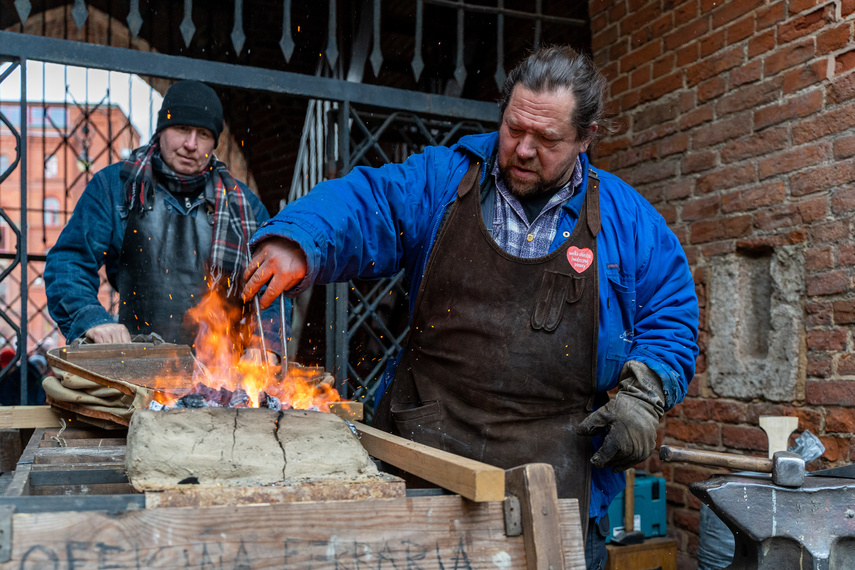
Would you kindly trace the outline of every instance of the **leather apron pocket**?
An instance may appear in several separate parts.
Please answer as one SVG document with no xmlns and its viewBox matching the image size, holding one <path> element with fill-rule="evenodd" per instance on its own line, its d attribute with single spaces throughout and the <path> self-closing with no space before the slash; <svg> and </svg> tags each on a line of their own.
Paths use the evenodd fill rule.
<svg viewBox="0 0 855 570">
<path fill-rule="evenodd" d="M 556 330 L 561 320 L 565 303 L 576 303 L 581 297 L 585 288 L 585 278 L 546 270 L 543 275 L 542 281 L 535 300 L 535 305 L 531 319 L 532 328 L 549 332 Z"/>
<path fill-rule="evenodd" d="M 443 433 L 441 429 L 442 409 L 436 399 L 416 404 L 391 404 L 390 413 L 399 434 L 403 437 L 435 448 L 444 450 L 443 441 Z"/>
</svg>

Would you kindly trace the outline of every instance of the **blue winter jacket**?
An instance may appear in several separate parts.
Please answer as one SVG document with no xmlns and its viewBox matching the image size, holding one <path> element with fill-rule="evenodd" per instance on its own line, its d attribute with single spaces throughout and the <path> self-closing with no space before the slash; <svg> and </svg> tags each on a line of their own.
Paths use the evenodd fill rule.
<svg viewBox="0 0 855 570">
<path fill-rule="evenodd" d="M 409 281 L 411 310 L 444 212 L 454 200 L 459 183 L 467 171 L 473 155 L 485 164 L 496 148 L 498 133 L 465 136 L 453 147 L 431 147 L 400 164 L 390 164 L 376 169 L 357 167 L 345 177 L 322 183 L 260 227 L 251 244 L 275 235 L 296 240 L 307 254 L 308 275 L 292 293 L 296 294 L 315 283 L 342 282 L 353 278 L 368 279 L 392 276 L 403 268 Z M 598 386 L 601 393 L 616 387 L 621 368 L 627 360 L 641 361 L 662 378 L 667 410 L 683 399 L 694 371 L 697 354 L 698 305 L 691 273 L 680 243 L 658 212 L 637 192 L 614 175 L 595 169 L 599 177 L 602 230 L 597 237 L 599 281 L 599 333 L 597 362 Z M 625 483 L 623 473 L 593 469 L 590 516 L 600 519 Z M 577 221 L 585 193 L 579 192 L 564 204 L 552 250 L 563 243 Z M 589 162 L 587 156 L 581 155 L 584 178 L 581 188 L 587 188 Z"/>
<path fill-rule="evenodd" d="M 120 177 L 122 163 L 115 163 L 101 170 L 90 180 L 76 205 L 73 213 L 54 246 L 49 250 L 44 275 L 49 313 L 69 342 L 84 335 L 85 331 L 94 326 L 116 321 L 98 300 L 100 283 L 99 268 L 104 265 L 109 283 L 115 288 L 120 256 L 128 214 L 124 185 Z M 185 215 L 194 216 L 200 211 L 205 215 L 205 194 L 199 195 L 188 210 L 184 203 L 158 185 L 156 189 L 158 199 L 163 198 L 168 212 L 176 216 Z M 263 313 L 266 348 L 280 353 L 279 304 L 275 303 Z M 259 199 L 244 183 L 237 181 L 247 199 L 259 224 L 269 219 L 269 214 Z M 286 322 L 290 322 L 290 300 L 286 306 Z"/>
</svg>

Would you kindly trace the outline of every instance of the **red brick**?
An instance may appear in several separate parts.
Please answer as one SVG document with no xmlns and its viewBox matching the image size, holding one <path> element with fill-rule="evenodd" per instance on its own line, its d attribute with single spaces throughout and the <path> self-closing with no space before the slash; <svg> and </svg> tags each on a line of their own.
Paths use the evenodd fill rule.
<svg viewBox="0 0 855 570">
<path fill-rule="evenodd" d="M 855 50 L 850 50 L 850 51 L 838 54 L 834 57 L 834 71 L 836 75 L 841 75 L 855 68 Z"/>
<path fill-rule="evenodd" d="M 855 355 L 849 353 L 840 355 L 837 365 L 837 374 L 843 376 L 850 376 L 855 375 Z M 855 418 L 855 413 L 852 413 L 853 418 Z M 855 431 L 854 429 L 849 431 Z"/>
<path fill-rule="evenodd" d="M 785 19 L 784 1 L 780 1 L 767 7 L 761 7 L 756 10 L 755 14 L 757 30 L 761 30 L 771 26 L 774 26 Z"/>
<path fill-rule="evenodd" d="M 629 52 L 629 42 L 622 40 L 610 46 L 608 50 L 608 60 L 612 61 L 617 72 L 619 66 L 618 62 L 623 56 Z"/>
<path fill-rule="evenodd" d="M 666 51 L 676 49 L 702 36 L 709 31 L 709 17 L 702 17 L 677 29 L 673 32 L 664 36 L 664 43 Z"/>
<path fill-rule="evenodd" d="M 613 0 L 589 0 L 589 14 L 593 16 L 599 14 L 603 12 L 613 4 Z"/>
<path fill-rule="evenodd" d="M 769 30 L 769 31 L 756 35 L 749 41 L 748 48 L 748 57 L 753 58 L 757 56 L 770 51 L 774 49 L 776 44 L 774 30 Z"/>
<path fill-rule="evenodd" d="M 706 57 L 725 47 L 726 31 L 723 29 L 703 37 L 700 41 L 700 47 L 701 57 Z"/>
<path fill-rule="evenodd" d="M 704 197 L 691 199 L 682 205 L 681 217 L 683 221 L 708 220 L 714 218 L 719 214 L 720 201 L 717 195 L 713 195 Z"/>
<path fill-rule="evenodd" d="M 765 0 L 738 0 L 740 1 L 726 2 L 722 3 L 720 8 L 716 9 L 712 15 L 712 22 L 713 28 L 718 28 L 752 11 L 756 8 L 765 4 Z"/>
<path fill-rule="evenodd" d="M 768 77 L 785 69 L 791 68 L 806 62 L 815 57 L 815 49 L 812 41 L 807 41 L 798 44 L 781 48 L 765 58 L 764 63 L 765 75 Z"/>
<path fill-rule="evenodd" d="M 756 212 L 754 221 L 757 228 L 764 231 L 769 231 L 795 227 L 803 223 L 798 208 L 795 204 L 785 204 L 780 206 L 761 210 Z"/>
<path fill-rule="evenodd" d="M 680 129 L 685 130 L 710 121 L 713 119 L 713 108 L 709 105 L 705 105 L 686 113 L 680 117 Z"/>
<path fill-rule="evenodd" d="M 739 67 L 730 72 L 731 87 L 737 87 L 744 84 L 758 81 L 762 76 L 762 62 L 759 60 L 755 60 L 747 64 Z"/>
<path fill-rule="evenodd" d="M 627 12 L 627 8 L 626 3 L 622 1 L 618 2 L 613 1 L 611 6 L 608 12 L 609 20 L 613 22 L 618 22 L 623 19 Z"/>
<path fill-rule="evenodd" d="M 743 50 L 740 47 L 736 46 L 727 49 L 711 57 L 702 60 L 696 64 L 688 68 L 686 72 L 686 79 L 689 86 L 692 86 L 704 80 L 715 76 L 743 64 L 744 60 Z"/>
<path fill-rule="evenodd" d="M 677 173 L 677 166 L 678 164 L 676 160 L 662 160 L 655 162 L 646 162 L 626 173 L 624 177 L 631 185 L 647 184 L 656 182 L 675 177 Z"/>
<path fill-rule="evenodd" d="M 833 359 L 830 354 L 823 352 L 809 352 L 807 356 L 807 363 L 806 372 L 809 377 L 814 378 L 828 378 L 832 377 Z"/>
<path fill-rule="evenodd" d="M 657 100 L 671 93 L 683 88 L 683 81 L 682 72 L 677 72 L 654 81 L 641 90 L 641 102 L 649 102 Z"/>
<path fill-rule="evenodd" d="M 839 214 L 849 212 L 855 209 L 855 188 L 849 187 L 848 186 L 835 191 L 832 196 L 832 212 L 835 214 Z"/>
<path fill-rule="evenodd" d="M 749 117 L 746 121 L 745 115 L 735 115 L 728 118 L 717 120 L 708 125 L 701 126 L 694 131 L 692 135 L 693 148 L 698 149 L 710 147 L 729 140 L 738 138 L 747 135 L 751 132 L 751 122 Z"/>
<path fill-rule="evenodd" d="M 692 1 L 687 2 L 683 2 L 671 10 L 674 16 L 674 26 L 677 27 L 681 26 L 697 18 L 699 14 L 697 2 Z"/>
<path fill-rule="evenodd" d="M 726 239 L 730 239 L 746 235 L 749 233 L 752 223 L 751 216 L 743 215 L 714 220 L 708 220 L 696 222 L 691 225 L 690 232 L 690 243 L 694 244 Z"/>
<path fill-rule="evenodd" d="M 672 11 L 663 11 L 663 15 L 659 18 L 650 24 L 650 30 L 654 37 L 661 37 L 666 33 L 674 29 L 674 20 Z"/>
<path fill-rule="evenodd" d="M 630 84 L 632 88 L 637 88 L 647 83 L 651 80 L 651 71 L 652 67 L 649 65 L 644 65 L 636 69 L 630 73 Z"/>
<path fill-rule="evenodd" d="M 613 98 L 618 95 L 626 91 L 629 87 L 629 81 L 627 76 L 621 76 L 613 81 L 610 86 L 609 91 L 609 95 Z"/>
<path fill-rule="evenodd" d="M 855 405 L 855 382 L 851 381 L 806 381 L 806 403 L 809 405 L 820 405 L 843 406 L 851 407 Z"/>
<path fill-rule="evenodd" d="M 699 531 L 699 523 L 700 517 L 698 512 L 696 511 L 680 509 L 675 511 L 672 513 L 673 523 L 676 527 L 687 530 L 693 534 L 697 534 Z"/>
<path fill-rule="evenodd" d="M 740 20 L 727 28 L 727 44 L 731 45 L 749 38 L 753 36 L 755 29 L 755 18 L 751 15 Z"/>
<path fill-rule="evenodd" d="M 707 422 L 684 421 L 672 418 L 668 419 L 668 437 L 682 441 L 689 442 L 698 445 L 708 445 L 715 446 L 719 445 L 719 439 L 718 424 Z"/>
<path fill-rule="evenodd" d="M 855 161 L 849 160 L 834 162 L 796 173 L 790 176 L 790 188 L 792 196 L 801 196 L 817 192 L 827 191 L 838 186 L 849 183 L 855 179 Z"/>
<path fill-rule="evenodd" d="M 620 73 L 629 73 L 642 65 L 651 62 L 662 54 L 661 42 L 657 41 L 644 45 L 644 46 L 629 53 L 620 59 L 619 64 Z"/>
<path fill-rule="evenodd" d="M 851 286 L 851 278 L 848 271 L 844 270 L 836 270 L 827 272 L 815 274 L 810 274 L 806 276 L 806 291 L 809 296 L 817 296 L 838 294 L 847 291 Z M 845 347 L 841 346 L 836 350 L 841 350 Z M 845 331 L 842 331 L 845 335 Z"/>
<path fill-rule="evenodd" d="M 824 302 L 820 303 L 814 302 L 805 303 L 805 316 L 806 314 L 805 325 L 808 328 L 813 328 L 833 325 L 832 311 L 831 304 Z"/>
<path fill-rule="evenodd" d="M 758 156 L 768 155 L 789 146 L 788 130 L 782 127 L 768 129 L 733 141 L 721 149 L 721 158 L 723 163 L 730 163 Z"/>
<path fill-rule="evenodd" d="M 824 55 L 830 52 L 845 48 L 850 42 L 852 23 L 846 23 L 830 29 L 825 30 L 818 34 L 816 39 L 817 55 Z"/>
<path fill-rule="evenodd" d="M 681 171 L 683 175 L 695 173 L 715 167 L 717 163 L 717 153 L 710 151 L 705 152 L 693 152 L 685 156 L 681 164 Z"/>
<path fill-rule="evenodd" d="M 764 431 L 758 427 L 723 425 L 721 429 L 722 444 L 728 448 L 741 450 L 766 451 L 768 447 L 767 437 Z"/>
<path fill-rule="evenodd" d="M 851 324 L 855 324 L 855 301 L 849 300 L 844 301 L 836 301 L 832 303 L 834 323 L 840 325 Z"/>
<path fill-rule="evenodd" d="M 762 180 L 769 177 L 798 170 L 819 163 L 828 159 L 828 151 L 826 145 L 810 145 L 808 146 L 784 152 L 778 153 L 763 160 L 758 163 L 758 178 Z"/>
<path fill-rule="evenodd" d="M 679 153 L 684 153 L 688 147 L 688 135 L 684 133 L 680 133 L 663 139 L 659 142 L 658 148 L 660 157 L 663 157 Z"/>
<path fill-rule="evenodd" d="M 835 8 L 834 4 L 827 4 L 827 5 L 797 18 L 792 19 L 778 26 L 778 39 L 779 43 L 787 43 L 812 34 L 821 29 L 835 20 Z"/>
<path fill-rule="evenodd" d="M 630 13 L 620 21 L 621 35 L 626 36 L 630 35 L 634 32 L 645 27 L 650 23 L 662 15 L 658 1 L 655 3 L 649 3 L 645 6 L 633 11 L 630 7 Z"/>
<path fill-rule="evenodd" d="M 845 18 L 855 12 L 855 0 L 841 0 L 841 16 Z"/>
<path fill-rule="evenodd" d="M 826 79 L 828 64 L 824 58 L 805 65 L 800 68 L 789 71 L 785 74 L 783 84 L 783 93 L 788 94 L 822 82 Z"/>
<path fill-rule="evenodd" d="M 758 130 L 774 124 L 792 119 L 805 117 L 815 113 L 821 109 L 823 105 L 823 91 L 819 89 L 815 89 L 802 93 L 795 97 L 788 98 L 783 104 L 777 105 L 770 105 L 756 111 L 754 115 L 754 128 Z"/>
<path fill-rule="evenodd" d="M 684 177 L 682 177 L 668 183 L 663 194 L 663 197 L 668 200 L 679 200 L 691 196 L 694 186 L 694 180 Z"/>
<path fill-rule="evenodd" d="M 683 68 L 695 62 L 699 59 L 699 46 L 697 43 L 693 43 L 676 50 L 675 54 L 676 56 L 676 67 Z"/>
<path fill-rule="evenodd" d="M 699 177 L 696 182 L 696 188 L 700 193 L 705 194 L 736 187 L 755 182 L 756 178 L 755 169 L 752 164 L 743 164 L 725 168 L 719 169 L 709 174 Z"/>
<path fill-rule="evenodd" d="M 838 266 L 843 267 L 855 267 L 855 245 L 851 244 L 840 244 L 838 247 Z"/>
<path fill-rule="evenodd" d="M 767 184 L 761 185 L 741 191 L 729 193 L 722 196 L 721 208 L 723 213 L 728 214 L 739 212 L 744 212 L 759 208 L 782 203 L 786 196 L 786 189 L 780 181 Z"/>
<path fill-rule="evenodd" d="M 823 269 L 831 269 L 834 265 L 832 254 L 832 249 L 829 247 L 823 247 L 819 248 L 810 248 L 805 253 L 805 268 L 811 271 L 815 271 Z"/>
<path fill-rule="evenodd" d="M 855 74 L 848 74 L 841 77 L 837 77 L 832 80 L 827 88 L 828 102 L 829 106 L 848 102 L 855 98 Z"/>
<path fill-rule="evenodd" d="M 804 224 L 809 224 L 827 219 L 828 213 L 828 201 L 824 196 L 810 200 L 799 202 L 797 206 L 801 219 Z"/>
<path fill-rule="evenodd" d="M 850 236 L 848 220 L 827 222 L 823 224 L 815 224 L 809 229 L 811 238 L 814 243 L 839 243 L 847 240 Z"/>
<path fill-rule="evenodd" d="M 718 97 L 727 91 L 727 82 L 723 76 L 716 76 L 697 85 L 697 97 L 699 103 L 703 103 L 711 99 Z"/>
<path fill-rule="evenodd" d="M 675 464 L 673 468 L 673 478 L 674 482 L 684 485 L 689 485 L 696 482 L 703 481 L 707 479 L 717 472 L 721 473 L 721 469 L 717 471 L 706 468 L 693 465 Z"/>
<path fill-rule="evenodd" d="M 789 14 L 792 15 L 809 10 L 815 7 L 821 0 L 790 0 L 790 4 L 788 8 Z"/>
<path fill-rule="evenodd" d="M 672 53 L 668 53 L 659 59 L 653 62 L 652 71 L 652 77 L 655 79 L 672 72 L 675 68 L 675 62 L 676 56 Z"/>
<path fill-rule="evenodd" d="M 723 400 L 701 399 L 688 399 L 679 405 L 679 408 L 687 419 L 703 420 L 716 422 L 739 423 L 743 422 L 747 412 L 748 404 Z"/>
<path fill-rule="evenodd" d="M 593 22 L 592 24 L 592 51 L 597 52 L 615 43 L 619 39 L 618 32 L 618 27 L 614 25 L 608 27 L 599 32 L 593 31 Z"/>
<path fill-rule="evenodd" d="M 827 411 L 826 420 L 826 432 L 837 433 L 855 433 L 855 411 L 847 408 L 831 408 Z"/>
<path fill-rule="evenodd" d="M 615 165 L 619 169 L 627 168 L 636 164 L 649 161 L 655 157 L 655 145 L 645 145 L 643 146 L 633 146 L 622 152 L 616 157 Z"/>
</svg>

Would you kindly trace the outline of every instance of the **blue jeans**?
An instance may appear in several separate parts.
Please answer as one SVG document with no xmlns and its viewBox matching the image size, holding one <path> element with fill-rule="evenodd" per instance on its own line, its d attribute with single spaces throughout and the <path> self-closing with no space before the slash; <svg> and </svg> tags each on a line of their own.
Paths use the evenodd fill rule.
<svg viewBox="0 0 855 570">
<path fill-rule="evenodd" d="M 607 559 L 607 552 L 605 539 L 608 535 L 610 528 L 608 514 L 597 523 L 593 517 L 589 520 L 587 536 L 585 542 L 585 552 L 586 568 L 589 570 L 604 570 Z"/>
</svg>

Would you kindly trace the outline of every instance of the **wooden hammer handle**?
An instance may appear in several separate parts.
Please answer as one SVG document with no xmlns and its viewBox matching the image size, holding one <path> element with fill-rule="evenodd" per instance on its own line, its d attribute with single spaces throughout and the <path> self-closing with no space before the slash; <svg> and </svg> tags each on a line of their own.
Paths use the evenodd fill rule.
<svg viewBox="0 0 855 570">
<path fill-rule="evenodd" d="M 758 457 L 746 456 L 717 452 L 693 450 L 683 448 L 667 446 L 660 446 L 660 460 L 667 462 L 680 462 L 729 468 L 737 470 L 771 473 L 773 464 L 772 459 Z"/>
</svg>

